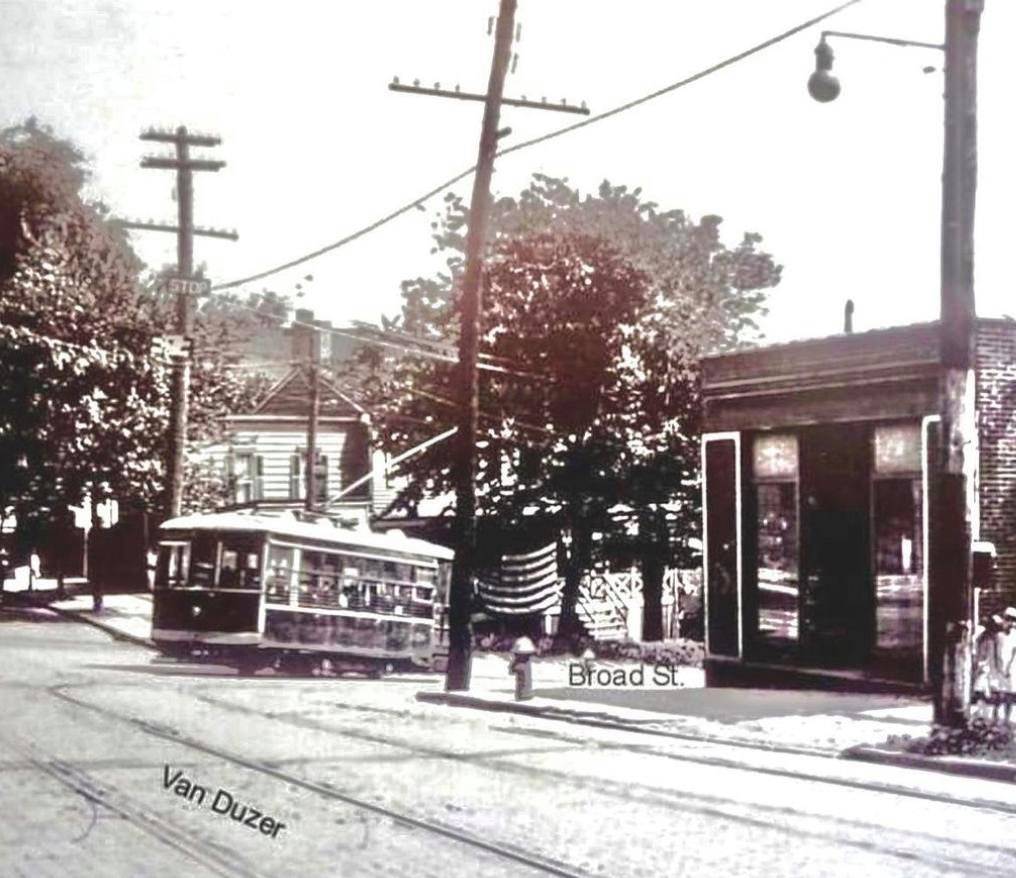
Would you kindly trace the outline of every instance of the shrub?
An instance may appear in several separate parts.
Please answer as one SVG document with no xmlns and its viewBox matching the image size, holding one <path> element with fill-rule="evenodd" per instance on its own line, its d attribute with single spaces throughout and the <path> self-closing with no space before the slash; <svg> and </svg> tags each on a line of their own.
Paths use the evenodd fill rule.
<svg viewBox="0 0 1016 878">
<path fill-rule="evenodd" d="M 1003 753 L 1014 751 L 1014 743 L 1012 730 L 1007 723 L 987 720 L 983 718 L 976 718 L 965 728 L 955 728 L 935 725 L 928 736 L 914 739 L 890 739 L 889 744 L 899 746 L 907 752 L 931 756 L 955 755 L 964 756 L 997 756 Z"/>
<path fill-rule="evenodd" d="M 701 666 L 704 654 L 702 643 L 691 640 L 679 640 L 645 643 L 627 640 L 619 641 L 595 641 L 585 636 L 563 640 L 545 636 L 534 641 L 538 657 L 563 655 L 580 656 L 590 648 L 597 659 L 606 660 L 638 662 L 668 666 Z M 517 638 L 513 635 L 488 633 L 477 636 L 474 641 L 474 647 L 478 652 L 510 653 Z"/>
</svg>

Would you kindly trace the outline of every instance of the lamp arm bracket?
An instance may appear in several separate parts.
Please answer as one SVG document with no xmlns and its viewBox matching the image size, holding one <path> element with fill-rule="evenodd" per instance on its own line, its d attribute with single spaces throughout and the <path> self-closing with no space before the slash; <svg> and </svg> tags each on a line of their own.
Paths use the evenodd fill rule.
<svg viewBox="0 0 1016 878">
<path fill-rule="evenodd" d="M 939 44 L 866 34 L 828 30 L 824 30 L 821 35 L 823 40 L 829 37 L 838 37 L 885 43 L 900 47 L 917 47 L 935 49 L 944 51 L 944 44 Z"/>
</svg>

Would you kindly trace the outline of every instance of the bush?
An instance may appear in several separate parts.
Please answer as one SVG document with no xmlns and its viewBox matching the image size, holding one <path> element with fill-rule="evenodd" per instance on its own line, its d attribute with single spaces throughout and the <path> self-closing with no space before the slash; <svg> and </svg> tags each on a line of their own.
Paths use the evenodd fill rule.
<svg viewBox="0 0 1016 878">
<path fill-rule="evenodd" d="M 902 737 L 892 737 L 886 742 L 889 746 L 911 753 L 929 756 L 962 756 L 995 758 L 1016 756 L 1016 748 L 1011 727 L 1005 722 L 976 718 L 965 729 L 934 725 L 929 736 L 916 738 Z"/>
<path fill-rule="evenodd" d="M 597 659 L 606 660 L 639 662 L 652 665 L 701 667 L 704 654 L 702 643 L 691 640 L 678 640 L 657 642 L 617 641 L 595 641 L 588 637 L 578 637 L 565 640 L 544 636 L 534 642 L 538 656 L 581 656 L 587 649 L 591 649 Z M 474 647 L 478 652 L 510 653 L 516 639 L 515 635 L 497 634 L 483 634 L 475 638 Z"/>
</svg>

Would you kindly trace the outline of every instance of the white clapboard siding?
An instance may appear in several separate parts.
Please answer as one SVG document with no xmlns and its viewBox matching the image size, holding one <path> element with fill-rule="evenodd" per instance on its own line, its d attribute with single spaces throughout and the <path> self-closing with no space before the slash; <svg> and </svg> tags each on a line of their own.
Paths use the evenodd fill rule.
<svg viewBox="0 0 1016 878">
<path fill-rule="evenodd" d="M 250 453 L 261 458 L 261 499 L 269 500 L 291 498 L 292 456 L 306 451 L 306 430 L 304 422 L 288 424 L 249 422 L 233 422 L 229 441 L 226 446 L 217 446 L 213 453 L 227 476 L 231 455 Z M 368 472 L 367 450 L 360 423 L 343 421 L 330 423 L 324 422 L 319 425 L 317 444 L 318 453 L 327 455 L 328 491 L 332 495 Z M 348 500 L 363 499 L 369 496 L 370 486 L 367 482 L 361 490 L 352 492 Z"/>
</svg>

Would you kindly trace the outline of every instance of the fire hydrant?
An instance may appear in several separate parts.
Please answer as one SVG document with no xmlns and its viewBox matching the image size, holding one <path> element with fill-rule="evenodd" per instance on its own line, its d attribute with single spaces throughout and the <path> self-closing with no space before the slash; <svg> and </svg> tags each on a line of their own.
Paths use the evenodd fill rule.
<svg viewBox="0 0 1016 878">
<path fill-rule="evenodd" d="M 536 651 L 535 647 L 530 638 L 523 636 L 515 641 L 512 647 L 512 657 L 509 667 L 509 673 L 515 674 L 515 700 L 529 700 L 533 696 L 532 685 L 532 667 L 531 660 Z"/>
</svg>

